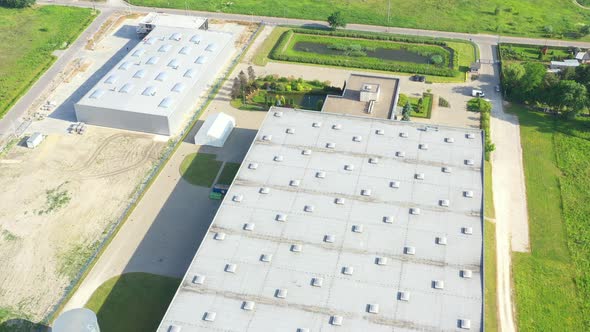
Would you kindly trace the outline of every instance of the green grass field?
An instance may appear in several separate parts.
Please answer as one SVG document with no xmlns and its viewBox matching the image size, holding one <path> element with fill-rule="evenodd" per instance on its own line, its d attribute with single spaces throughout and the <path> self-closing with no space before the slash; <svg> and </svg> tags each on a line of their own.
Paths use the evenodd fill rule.
<svg viewBox="0 0 590 332">
<path fill-rule="evenodd" d="M 417 107 L 419 98 L 413 97 L 408 97 L 409 101 L 412 106 L 412 110 L 410 113 L 410 117 L 424 118 L 428 119 L 431 118 L 432 110 L 432 106 L 433 98 L 432 94 L 424 94 L 423 99 L 424 107 L 425 111 L 420 112 L 416 112 Z"/>
<path fill-rule="evenodd" d="M 43 6 L 23 9 L 9 9 L 0 7 L 0 119 L 7 111 L 50 66 L 56 58 L 50 54 L 55 50 L 61 49 L 72 43 L 88 24 L 94 19 L 94 15 L 90 9 L 58 6 Z"/>
<path fill-rule="evenodd" d="M 198 186 L 211 187 L 215 179 L 223 162 L 215 160 L 216 156 L 212 154 L 194 153 L 186 156 L 180 166 L 180 173 L 184 179 L 190 183 Z"/>
<path fill-rule="evenodd" d="M 278 41 L 282 34 L 291 28 L 285 27 L 275 27 L 266 39 L 259 46 L 252 60 L 253 63 L 258 66 L 264 66 L 268 63 L 269 59 L 268 57 L 273 48 Z"/>
<path fill-rule="evenodd" d="M 238 163 L 233 163 L 227 162 L 224 166 L 224 167 L 217 181 L 217 183 L 226 185 L 230 185 L 234 179 L 237 173 L 240 166 L 240 164 Z"/>
<path fill-rule="evenodd" d="M 485 191 L 485 209 L 484 214 L 486 218 L 490 218 L 495 219 L 495 210 L 493 197 L 492 180 L 492 165 L 490 161 L 485 161 L 484 187 Z"/>
<path fill-rule="evenodd" d="M 548 47 L 545 55 L 541 55 L 541 50 L 543 46 L 528 45 L 508 44 L 502 43 L 500 46 L 500 52 L 503 60 L 508 62 L 512 61 L 525 62 L 543 62 L 548 63 L 553 60 L 566 59 L 571 58 L 574 56 L 568 52 L 568 47 Z"/>
<path fill-rule="evenodd" d="M 589 271 L 590 251 L 588 247 L 590 232 L 587 222 L 590 218 L 590 210 L 587 203 L 590 198 L 590 164 L 587 157 L 590 152 L 590 132 L 587 120 L 567 121 L 561 119 L 557 120 L 550 115 L 530 111 L 514 105 L 510 110 L 516 113 L 520 120 L 530 230 L 531 254 L 513 253 L 513 273 L 515 289 L 518 326 L 520 331 L 590 331 L 588 305 L 590 293 Z"/>
<path fill-rule="evenodd" d="M 484 223 L 485 233 L 484 243 L 485 253 L 484 261 L 485 267 L 485 304 L 484 308 L 485 312 L 485 331 L 489 332 L 498 331 L 497 310 L 497 289 L 496 266 L 496 245 L 495 224 L 486 220 Z"/>
<path fill-rule="evenodd" d="M 110 279 L 100 286 L 92 295 L 85 306 L 94 311 L 97 315 L 101 331 L 110 332 L 116 332 L 120 331 L 131 332 L 155 331 L 158 326 L 180 283 L 179 279 L 144 273 L 128 273 Z"/>
<path fill-rule="evenodd" d="M 324 21 L 333 12 L 339 10 L 343 12 L 347 22 L 437 30 L 475 33 L 479 32 L 540 37 L 544 36 L 543 26 L 553 26 L 556 36 L 563 32 L 577 31 L 579 24 L 584 24 L 590 21 L 590 11 L 579 8 L 570 0 L 476 0 L 468 1 L 446 0 L 424 0 L 419 2 L 403 0 L 391 0 L 390 18 L 388 22 L 388 1 L 380 0 L 349 0 L 345 1 L 335 0 L 302 0 L 298 1 L 280 0 L 269 0 L 265 1 L 255 0 L 225 1 L 213 0 L 139 0 L 132 3 L 136 5 L 188 9 L 218 12 L 235 13 L 320 20 Z M 498 16 L 494 13 L 499 6 Z"/>
</svg>

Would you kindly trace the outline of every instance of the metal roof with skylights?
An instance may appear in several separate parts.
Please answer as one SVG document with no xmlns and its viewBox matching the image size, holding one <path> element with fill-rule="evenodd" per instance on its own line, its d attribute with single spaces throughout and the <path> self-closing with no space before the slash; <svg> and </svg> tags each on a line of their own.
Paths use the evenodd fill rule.
<svg viewBox="0 0 590 332">
<path fill-rule="evenodd" d="M 483 241 L 483 140 L 481 130 L 436 126 L 364 117 L 272 107 L 261 127 L 157 331 L 372 331 L 457 331 L 482 329 L 483 284 L 482 267 Z"/>
</svg>

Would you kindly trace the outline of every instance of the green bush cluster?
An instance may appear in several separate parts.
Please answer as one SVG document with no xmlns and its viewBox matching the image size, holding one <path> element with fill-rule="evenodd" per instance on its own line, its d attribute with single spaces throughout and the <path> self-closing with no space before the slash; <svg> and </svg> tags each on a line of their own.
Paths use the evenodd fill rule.
<svg viewBox="0 0 590 332">
<path fill-rule="evenodd" d="M 450 107 L 450 103 L 445 99 L 443 97 L 439 97 L 438 106 L 443 107 Z"/>
<path fill-rule="evenodd" d="M 0 7 L 15 8 L 22 8 L 29 7 L 34 4 L 35 4 L 36 0 L 0 0 Z"/>
<path fill-rule="evenodd" d="M 483 99 L 479 98 L 474 98 L 468 101 L 468 109 L 472 111 L 476 111 L 481 113 L 480 122 L 480 128 L 484 131 L 485 139 L 485 160 L 489 161 L 491 152 L 495 150 L 495 146 L 491 140 L 490 123 L 490 116 L 492 107 L 491 103 Z"/>
</svg>

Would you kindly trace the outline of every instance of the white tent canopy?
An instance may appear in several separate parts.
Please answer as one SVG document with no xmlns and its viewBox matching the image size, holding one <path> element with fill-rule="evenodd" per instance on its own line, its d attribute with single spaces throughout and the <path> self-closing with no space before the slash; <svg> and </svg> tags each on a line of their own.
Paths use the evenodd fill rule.
<svg viewBox="0 0 590 332">
<path fill-rule="evenodd" d="M 221 113 L 211 115 L 207 118 L 202 126 L 195 136 L 194 139 L 196 145 L 207 145 L 217 147 L 222 147 L 235 126 L 235 119 L 227 114 Z"/>
</svg>

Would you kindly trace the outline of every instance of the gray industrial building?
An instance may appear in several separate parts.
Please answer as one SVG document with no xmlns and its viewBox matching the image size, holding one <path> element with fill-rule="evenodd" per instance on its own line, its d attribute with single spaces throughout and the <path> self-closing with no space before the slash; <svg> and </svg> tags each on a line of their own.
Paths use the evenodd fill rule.
<svg viewBox="0 0 590 332">
<path fill-rule="evenodd" d="M 261 127 L 159 327 L 158 332 L 230 331 L 389 331 L 480 331 L 483 325 L 483 139 L 481 130 L 435 126 L 375 118 L 272 107 Z"/>
<path fill-rule="evenodd" d="M 219 32 L 187 27 L 186 27 L 152 26 L 152 31 L 94 86 L 75 106 L 77 120 L 90 124 L 165 135 L 174 135 L 193 110 L 200 96 L 209 88 L 224 66 L 226 66 L 235 52 L 233 35 L 227 32 Z M 194 24 L 199 27 L 203 25 L 202 20 Z M 183 22 L 183 17 L 179 15 L 179 22 Z M 167 23 L 174 18 L 167 17 Z"/>
</svg>

